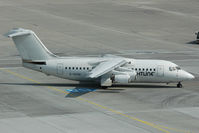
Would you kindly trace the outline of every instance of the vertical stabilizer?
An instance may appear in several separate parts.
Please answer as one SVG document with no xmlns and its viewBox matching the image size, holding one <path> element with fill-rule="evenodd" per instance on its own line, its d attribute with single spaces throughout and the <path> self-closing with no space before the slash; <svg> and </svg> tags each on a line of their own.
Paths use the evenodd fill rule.
<svg viewBox="0 0 199 133">
<path fill-rule="evenodd" d="M 33 31 L 25 29 L 20 28 L 14 29 L 13 29 L 5 35 L 13 39 L 14 42 L 18 50 L 20 55 L 23 60 L 45 60 L 49 59 L 54 58 L 57 56 L 53 54 L 44 46 L 44 45 L 36 35 Z"/>
</svg>

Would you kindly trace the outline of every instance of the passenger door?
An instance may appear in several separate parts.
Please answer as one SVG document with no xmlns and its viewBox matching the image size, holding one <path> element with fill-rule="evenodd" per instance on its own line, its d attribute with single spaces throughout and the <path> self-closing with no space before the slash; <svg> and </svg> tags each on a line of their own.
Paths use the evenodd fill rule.
<svg viewBox="0 0 199 133">
<path fill-rule="evenodd" d="M 163 65 L 159 65 L 157 68 L 157 74 L 158 72 L 157 76 L 159 77 L 163 77 L 164 75 L 164 66 Z"/>
<path fill-rule="evenodd" d="M 63 75 L 63 64 L 62 63 L 58 63 L 57 66 L 57 74 L 59 75 Z"/>
</svg>

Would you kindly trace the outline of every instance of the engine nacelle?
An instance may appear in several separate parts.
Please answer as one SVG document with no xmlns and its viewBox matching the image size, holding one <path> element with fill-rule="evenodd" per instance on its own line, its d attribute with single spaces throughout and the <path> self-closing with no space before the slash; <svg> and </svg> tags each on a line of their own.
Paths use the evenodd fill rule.
<svg viewBox="0 0 199 133">
<path fill-rule="evenodd" d="M 128 73 L 130 77 L 129 82 L 132 82 L 136 80 L 137 74 L 134 70 L 133 72 L 129 73 Z"/>
<path fill-rule="evenodd" d="M 136 72 L 134 71 L 123 72 L 117 71 L 113 71 L 113 74 L 111 78 L 112 82 L 121 83 L 130 83 L 135 81 L 137 76 Z"/>
<path fill-rule="evenodd" d="M 122 83 L 126 84 L 130 82 L 130 78 L 131 79 L 129 75 L 115 75 L 114 78 L 113 82 L 118 83 Z"/>
</svg>

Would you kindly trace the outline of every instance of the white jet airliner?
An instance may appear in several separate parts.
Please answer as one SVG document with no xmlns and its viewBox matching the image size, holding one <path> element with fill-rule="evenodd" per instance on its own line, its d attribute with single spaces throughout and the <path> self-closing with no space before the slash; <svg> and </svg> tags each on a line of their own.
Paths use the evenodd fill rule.
<svg viewBox="0 0 199 133">
<path fill-rule="evenodd" d="M 17 48 L 22 59 L 23 66 L 27 68 L 32 69 L 44 73 L 48 75 L 53 75 L 61 78 L 79 81 L 91 81 L 100 83 L 101 87 L 105 88 L 111 86 L 115 83 L 125 84 L 132 83 L 177 83 L 177 87 L 181 88 L 182 86 L 181 82 L 187 80 L 195 79 L 193 75 L 183 70 L 177 65 L 169 61 L 161 60 L 142 60 L 126 58 L 118 56 L 110 55 L 105 55 L 101 57 L 59 57 L 50 52 L 43 44 L 33 31 L 27 29 L 17 28 L 7 33 L 6 36 L 12 38 Z"/>
</svg>

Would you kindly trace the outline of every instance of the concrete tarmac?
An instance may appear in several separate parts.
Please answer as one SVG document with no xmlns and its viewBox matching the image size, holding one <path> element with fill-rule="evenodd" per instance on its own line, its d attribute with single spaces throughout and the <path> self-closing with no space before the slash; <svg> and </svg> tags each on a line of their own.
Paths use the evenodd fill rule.
<svg viewBox="0 0 199 133">
<path fill-rule="evenodd" d="M 99 1 L 95 0 L 60 0 L 56 1 L 50 0 L 36 0 L 32 1 L 28 0 L 0 0 L 0 98 L 0 132 L 18 133 L 25 132 L 33 133 L 37 132 L 60 133 L 100 133 L 104 132 L 111 133 L 189 133 L 197 133 L 199 130 L 199 72 L 198 68 L 199 64 L 199 45 L 195 43 L 195 37 L 194 32 L 199 30 L 199 0 L 157 0 L 103 0 Z M 176 88 L 176 84 L 138 84 L 113 86 L 106 90 L 100 88 L 96 85 L 91 83 L 81 83 L 45 75 L 22 67 L 19 55 L 11 40 L 2 35 L 9 30 L 18 27 L 32 29 L 36 33 L 50 51 L 61 56 L 98 56 L 102 54 L 114 54 L 126 57 L 142 59 L 160 59 L 169 60 L 179 65 L 184 69 L 192 73 L 196 76 L 195 80 L 187 82 L 183 82 L 183 88 Z M 87 89 L 91 92 L 69 93 L 73 89 Z"/>
</svg>

